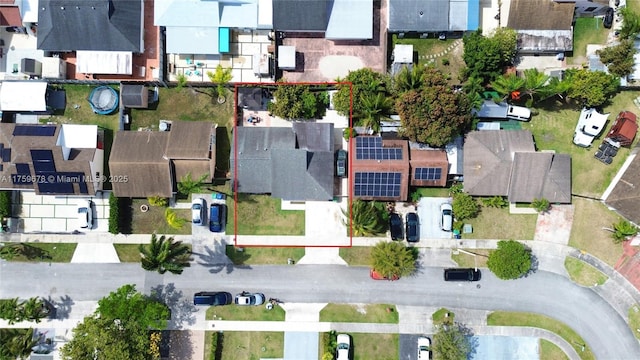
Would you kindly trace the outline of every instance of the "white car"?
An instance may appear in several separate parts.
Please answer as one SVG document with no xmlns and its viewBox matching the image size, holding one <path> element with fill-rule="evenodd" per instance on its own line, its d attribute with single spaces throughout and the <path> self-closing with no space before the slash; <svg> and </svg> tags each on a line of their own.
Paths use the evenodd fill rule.
<svg viewBox="0 0 640 360">
<path fill-rule="evenodd" d="M 87 229 L 91 229 L 93 226 L 93 221 L 92 200 L 86 200 L 78 205 L 77 214 L 78 223 L 80 228 Z"/>
<path fill-rule="evenodd" d="M 201 198 L 197 198 L 192 200 L 192 223 L 196 225 L 204 225 L 204 221 L 203 221 L 205 209 L 206 209 L 204 201 L 205 200 Z"/>
<path fill-rule="evenodd" d="M 257 305 L 261 305 L 265 302 L 265 298 L 264 294 L 260 293 L 252 293 L 244 291 L 243 293 L 237 294 L 234 301 L 236 305 L 246 306 Z"/>
<path fill-rule="evenodd" d="M 336 360 L 350 360 L 350 336 L 346 334 L 338 334 L 337 337 L 337 341 Z"/>
<path fill-rule="evenodd" d="M 443 231 L 448 231 L 448 232 L 452 231 L 453 222 L 452 205 L 449 203 L 443 203 L 440 207 L 440 211 L 441 215 L 440 220 L 440 226 Z"/>
<path fill-rule="evenodd" d="M 417 342 L 418 348 L 417 356 L 418 360 L 427 360 L 431 358 L 430 339 L 426 337 L 419 337 Z"/>
</svg>

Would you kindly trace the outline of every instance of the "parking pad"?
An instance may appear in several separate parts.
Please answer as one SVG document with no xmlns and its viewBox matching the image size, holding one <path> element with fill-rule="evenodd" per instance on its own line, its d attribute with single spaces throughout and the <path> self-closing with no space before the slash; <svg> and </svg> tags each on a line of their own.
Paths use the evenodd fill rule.
<svg viewBox="0 0 640 360">
<path fill-rule="evenodd" d="M 417 209 L 420 225 L 420 239 L 448 239 L 452 238 L 452 233 L 440 230 L 440 205 L 443 203 L 451 203 L 453 199 L 442 197 L 424 197 L 420 199 Z"/>
</svg>

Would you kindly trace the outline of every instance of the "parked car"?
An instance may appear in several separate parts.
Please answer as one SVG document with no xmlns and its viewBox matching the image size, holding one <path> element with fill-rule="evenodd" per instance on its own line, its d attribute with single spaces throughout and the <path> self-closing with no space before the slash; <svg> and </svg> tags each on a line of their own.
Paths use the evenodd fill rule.
<svg viewBox="0 0 640 360">
<path fill-rule="evenodd" d="M 608 29 L 612 27 L 613 22 L 614 18 L 614 9 L 610 7 L 606 10 L 606 11 L 605 15 L 603 19 L 603 26 Z"/>
<path fill-rule="evenodd" d="M 339 177 L 345 177 L 347 174 L 347 152 L 341 149 L 336 152 L 336 176 Z"/>
<path fill-rule="evenodd" d="M 80 228 L 92 229 L 93 225 L 93 219 L 92 200 L 86 200 L 81 202 L 78 206 L 77 210 L 77 214 L 78 224 Z"/>
<path fill-rule="evenodd" d="M 236 295 L 235 300 L 235 304 L 243 306 L 258 305 L 262 305 L 265 300 L 264 294 L 260 293 L 251 293 L 245 291 Z"/>
<path fill-rule="evenodd" d="M 403 224 L 402 219 L 399 214 L 395 213 L 391 213 L 390 215 L 389 224 L 391 236 L 392 241 L 393 240 L 402 240 L 403 238 L 403 228 L 402 230 Z"/>
<path fill-rule="evenodd" d="M 387 280 L 394 281 L 399 279 L 399 276 L 395 274 L 389 277 L 387 277 L 377 272 L 373 269 L 370 269 L 370 277 L 375 280 Z"/>
<path fill-rule="evenodd" d="M 210 205 L 209 222 L 209 228 L 211 232 L 221 232 L 224 230 L 226 209 L 224 204 L 215 203 Z"/>
<path fill-rule="evenodd" d="M 233 299 L 232 294 L 227 292 L 199 292 L 194 295 L 194 305 L 221 306 L 231 304 Z"/>
<path fill-rule="evenodd" d="M 337 334 L 336 360 L 350 360 L 350 336 L 346 334 Z"/>
<path fill-rule="evenodd" d="M 480 270 L 471 268 L 450 268 L 444 270 L 444 281 L 479 281 L 481 278 L 481 274 Z"/>
<path fill-rule="evenodd" d="M 200 198 L 197 198 L 192 200 L 192 204 L 191 208 L 192 212 L 192 223 L 196 225 L 204 225 L 204 212 L 206 208 L 205 204 L 204 199 Z"/>
<path fill-rule="evenodd" d="M 405 225 L 406 223 L 405 235 L 408 242 L 419 242 L 419 226 L 418 215 L 412 212 L 406 214 L 406 218 Z"/>
<path fill-rule="evenodd" d="M 417 356 L 418 360 L 429 360 L 431 357 L 431 348 L 430 350 L 431 343 L 429 338 L 420 336 L 422 337 L 419 337 L 417 343 L 418 349 Z"/>
<path fill-rule="evenodd" d="M 440 226 L 443 231 L 452 231 L 453 221 L 452 205 L 449 203 L 443 203 L 440 207 L 440 214 L 441 212 L 440 221 Z"/>
</svg>

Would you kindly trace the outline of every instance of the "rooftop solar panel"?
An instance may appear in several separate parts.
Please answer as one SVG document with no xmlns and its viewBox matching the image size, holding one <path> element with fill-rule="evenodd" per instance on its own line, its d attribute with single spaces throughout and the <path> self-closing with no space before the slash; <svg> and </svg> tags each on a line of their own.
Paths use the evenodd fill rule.
<svg viewBox="0 0 640 360">
<path fill-rule="evenodd" d="M 401 173 L 397 172 L 355 172 L 354 190 L 355 196 L 384 197 L 399 197 L 400 195 Z"/>
<path fill-rule="evenodd" d="M 40 193 L 47 194 L 74 194 L 73 183 L 69 183 L 65 182 L 61 183 L 55 183 L 43 182 L 38 184 L 38 189 Z"/>
<path fill-rule="evenodd" d="M 442 175 L 442 169 L 440 168 L 416 168 L 414 178 L 417 180 L 440 180 Z"/>
<path fill-rule="evenodd" d="M 402 148 L 388 148 L 382 147 L 382 141 L 381 137 L 371 136 L 363 136 L 361 137 L 356 137 L 356 159 L 361 160 L 402 160 Z"/>
<path fill-rule="evenodd" d="M 28 164 L 24 163 L 19 163 L 17 164 L 16 165 L 16 171 L 18 175 L 29 175 L 31 174 L 30 169 Z"/>
<path fill-rule="evenodd" d="M 53 154 L 51 150 L 30 150 L 31 157 L 33 161 L 47 161 L 52 162 L 54 161 Z"/>
<path fill-rule="evenodd" d="M 52 173 L 52 174 L 56 172 L 55 164 L 52 162 L 46 162 L 42 161 L 40 162 L 33 162 L 34 170 L 36 174 L 48 173 Z"/>
<path fill-rule="evenodd" d="M 56 130 L 56 126 L 44 125 L 16 125 L 13 132 L 13 136 L 53 136 Z"/>
<path fill-rule="evenodd" d="M 2 151 L 2 161 L 5 162 L 10 162 L 11 160 L 11 149 L 9 148 L 4 148 Z"/>
</svg>

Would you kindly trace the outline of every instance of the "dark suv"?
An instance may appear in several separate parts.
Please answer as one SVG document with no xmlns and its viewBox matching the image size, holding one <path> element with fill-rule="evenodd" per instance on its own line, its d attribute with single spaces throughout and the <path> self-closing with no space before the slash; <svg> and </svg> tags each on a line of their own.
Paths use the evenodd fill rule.
<svg viewBox="0 0 640 360">
<path fill-rule="evenodd" d="M 406 225 L 405 234 L 407 242 L 419 242 L 419 226 L 418 215 L 412 212 L 406 214 Z"/>
<path fill-rule="evenodd" d="M 402 240 L 403 238 L 403 228 L 402 230 L 403 225 L 402 218 L 396 213 L 391 213 L 390 215 L 389 224 L 391 236 L 392 241 L 393 240 Z"/>
<path fill-rule="evenodd" d="M 231 294 L 227 292 L 199 292 L 194 294 L 194 305 L 200 305 L 219 306 L 231 304 L 233 300 L 233 298 Z"/>
<path fill-rule="evenodd" d="M 481 278 L 481 274 L 480 270 L 471 268 L 450 268 L 444 270 L 444 281 L 479 281 Z"/>
<path fill-rule="evenodd" d="M 612 27 L 613 22 L 614 18 L 614 9 L 610 7 L 607 10 L 603 19 L 603 26 L 608 29 Z"/>
</svg>

